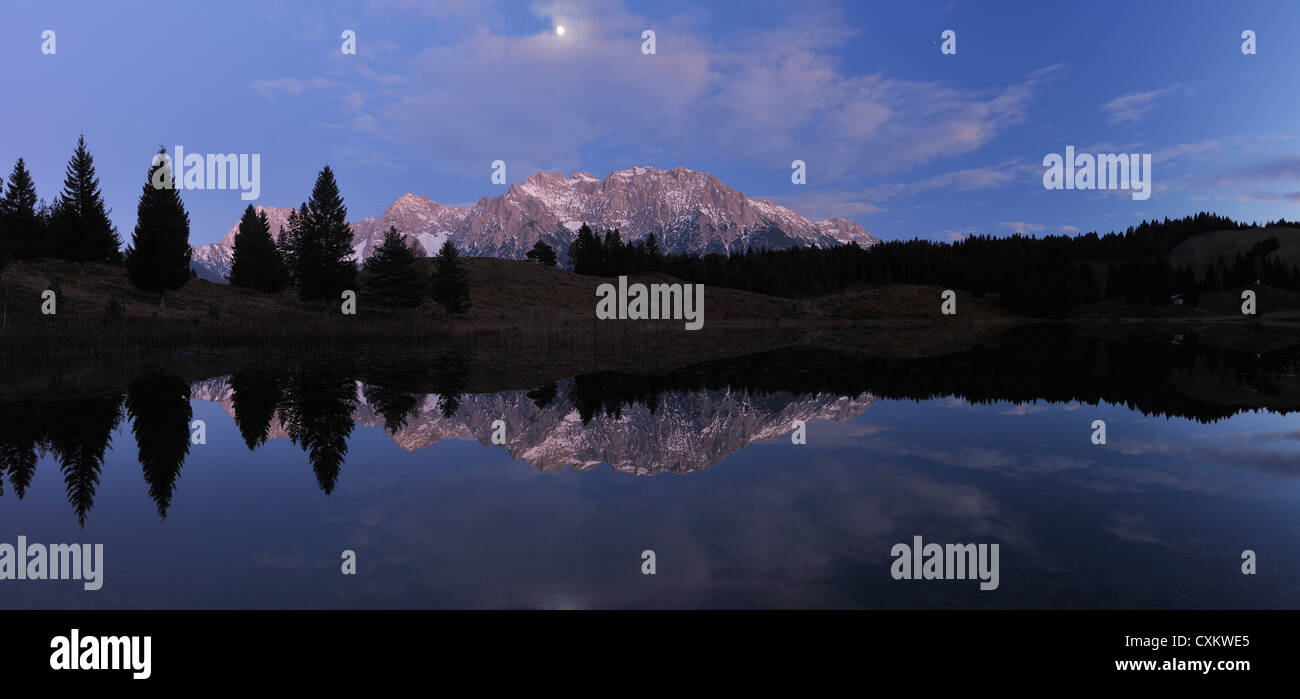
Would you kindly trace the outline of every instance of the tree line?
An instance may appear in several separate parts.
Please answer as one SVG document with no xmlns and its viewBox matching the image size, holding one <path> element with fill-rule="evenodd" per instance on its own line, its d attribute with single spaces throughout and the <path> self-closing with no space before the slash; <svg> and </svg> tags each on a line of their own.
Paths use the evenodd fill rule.
<svg viewBox="0 0 1300 699">
<path fill-rule="evenodd" d="M 170 162 L 163 147 L 149 167 L 137 206 L 137 220 L 130 243 L 124 248 L 101 191 L 92 156 L 82 135 L 66 167 L 63 189 L 51 205 L 38 198 L 34 181 L 23 158 L 18 159 L 6 181 L 0 179 L 0 268 L 11 260 L 60 259 L 83 264 L 100 263 L 123 266 L 132 284 L 141 291 L 156 295 L 163 306 L 167 292 L 178 290 L 196 275 L 191 268 L 190 220 L 177 188 L 156 186 L 157 182 L 173 182 Z M 358 268 L 352 257 L 352 231 L 346 220 L 347 209 L 329 165 L 319 172 L 310 198 L 293 212 L 277 237 L 272 236 L 266 214 L 247 206 L 236 233 L 229 283 L 273 294 L 292 287 L 302 301 L 337 299 L 344 290 L 357 288 Z M 453 242 L 446 241 L 439 252 L 431 275 L 420 270 L 414 254 L 395 228 L 390 228 L 381 244 L 367 261 L 361 293 L 379 307 L 414 308 L 430 296 L 451 313 L 462 314 L 470 307 L 468 273 Z"/>
<path fill-rule="evenodd" d="M 606 276 L 660 272 L 683 280 L 785 297 L 815 297 L 863 285 L 908 284 L 940 286 L 968 291 L 979 297 L 995 294 L 1000 305 L 1014 313 L 1044 317 L 1063 317 L 1073 306 L 1118 297 L 1133 303 L 1167 303 L 1173 295 L 1183 294 L 1186 303 L 1195 304 L 1201 293 L 1238 287 L 1256 282 L 1300 292 L 1300 270 L 1272 254 L 1280 246 L 1276 238 L 1239 253 L 1233 262 L 1217 261 L 1196 270 L 1185 264 L 1176 270 L 1166 256 L 1177 245 L 1204 232 L 1245 229 L 1248 225 L 1205 211 L 1185 218 L 1145 221 L 1120 233 L 1033 237 L 1019 234 L 1003 237 L 972 235 L 953 243 L 919 240 L 882 242 L 865 249 L 853 243 L 827 248 L 801 247 L 779 250 L 748 250 L 725 255 L 692 253 L 662 254 L 654 234 L 626 243 L 616 228 L 600 235 L 584 224 L 567 250 L 569 266 L 579 274 Z M 1278 219 L 1265 227 L 1296 227 L 1296 223 Z"/>
</svg>

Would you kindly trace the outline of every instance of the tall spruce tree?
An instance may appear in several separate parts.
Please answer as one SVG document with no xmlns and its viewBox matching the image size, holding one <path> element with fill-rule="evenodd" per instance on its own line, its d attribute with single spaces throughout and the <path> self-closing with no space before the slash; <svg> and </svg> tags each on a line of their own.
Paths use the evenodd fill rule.
<svg viewBox="0 0 1300 699">
<path fill-rule="evenodd" d="M 159 294 L 159 306 L 165 306 L 165 292 L 181 288 L 191 277 L 190 271 L 191 249 L 189 243 L 189 218 L 177 189 L 171 185 L 172 177 L 170 162 L 164 157 L 157 157 L 151 166 L 138 203 L 137 223 L 134 230 L 131 245 L 126 248 L 125 262 L 128 275 L 134 285 L 142 291 Z M 165 156 L 165 149 L 159 149 L 159 156 Z"/>
<path fill-rule="evenodd" d="M 303 299 L 337 299 L 343 290 L 355 288 L 356 264 L 347 258 L 352 254 L 352 231 L 346 220 L 347 212 L 332 171 L 328 165 L 318 175 L 310 199 L 305 203 L 306 219 L 300 222 L 301 234 L 293 244 L 294 278 Z"/>
<path fill-rule="evenodd" d="M 228 280 L 231 285 L 274 293 L 283 289 L 287 282 L 285 266 L 279 249 L 270 234 L 268 220 L 265 211 L 258 212 L 249 204 L 240 222 L 234 241 L 230 274 Z"/>
<path fill-rule="evenodd" d="M 95 174 L 93 159 L 86 147 L 84 135 L 79 137 L 77 147 L 66 168 L 64 187 L 54 206 L 51 223 L 56 247 L 53 254 L 57 257 L 78 262 L 105 262 L 116 263 L 121 261 L 121 241 L 111 221 L 99 188 L 99 181 Z"/>
<path fill-rule="evenodd" d="M 15 258 L 24 259 L 43 257 L 50 252 L 44 222 L 39 214 L 37 194 L 34 183 L 23 159 L 19 158 L 13 168 L 0 203 L 0 223 L 4 232 L 4 246 Z"/>
<path fill-rule="evenodd" d="M 367 261 L 364 280 L 364 292 L 377 306 L 389 308 L 414 308 L 420 305 L 427 291 L 425 275 L 421 273 L 417 266 L 416 256 L 394 226 L 390 226 L 381 244 Z"/>
<path fill-rule="evenodd" d="M 468 281 L 469 273 L 460 260 L 458 250 L 451 241 L 446 240 L 435 259 L 435 268 L 430 281 L 430 286 L 434 300 L 441 304 L 449 313 L 458 315 L 466 312 L 470 306 L 470 293 Z"/>
<path fill-rule="evenodd" d="M 575 239 L 568 248 L 568 261 L 569 265 L 575 273 L 589 275 L 600 275 L 603 271 L 603 252 L 601 240 L 585 222 L 580 228 Z"/>
</svg>

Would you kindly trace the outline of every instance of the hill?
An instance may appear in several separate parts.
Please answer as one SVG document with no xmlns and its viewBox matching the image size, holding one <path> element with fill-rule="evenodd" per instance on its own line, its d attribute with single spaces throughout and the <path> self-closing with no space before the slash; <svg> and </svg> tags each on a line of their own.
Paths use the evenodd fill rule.
<svg viewBox="0 0 1300 699">
<path fill-rule="evenodd" d="M 3 269 L 4 319 L 0 347 L 25 352 L 59 352 L 89 347 L 105 351 L 134 347 L 332 345 L 425 343 L 455 333 L 554 330 L 609 333 L 656 328 L 667 341 L 699 341 L 699 333 L 685 331 L 683 321 L 596 321 L 595 314 L 596 286 L 609 280 L 511 259 L 462 257 L 470 273 L 471 309 L 462 316 L 450 316 L 431 299 L 415 310 L 394 310 L 372 306 L 363 293 L 358 300 L 356 315 L 342 315 L 339 303 L 302 303 L 291 290 L 272 294 L 196 279 L 168 295 L 162 308 L 155 297 L 135 290 L 122 267 L 50 260 L 20 261 Z M 819 298 L 791 299 L 726 288 L 705 287 L 704 329 L 847 327 L 859 322 L 928 321 L 958 322 L 1014 320 L 994 305 L 974 298 L 962 298 L 956 318 L 939 314 L 941 289 L 914 284 L 858 288 Z M 47 289 L 57 292 L 56 314 L 41 314 L 42 294 Z M 674 283 L 678 281 L 662 274 L 632 275 L 631 283 Z M 418 260 L 427 273 L 432 271 L 433 259 Z"/>
<path fill-rule="evenodd" d="M 1266 259 L 1280 258 L 1288 264 L 1300 265 L 1300 229 L 1287 226 L 1256 227 L 1233 230 L 1219 230 L 1202 233 L 1187 239 L 1171 249 L 1167 257 L 1174 269 L 1189 264 L 1199 278 L 1203 278 L 1204 270 L 1221 259 L 1230 267 L 1238 254 L 1245 255 L 1253 246 L 1276 237 L 1280 245 L 1279 249 L 1269 255 Z"/>
</svg>

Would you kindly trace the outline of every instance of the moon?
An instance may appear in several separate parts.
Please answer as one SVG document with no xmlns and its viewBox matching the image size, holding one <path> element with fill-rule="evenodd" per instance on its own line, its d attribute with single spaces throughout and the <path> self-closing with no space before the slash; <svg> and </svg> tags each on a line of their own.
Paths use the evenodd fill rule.
<svg viewBox="0 0 1300 699">
<path fill-rule="evenodd" d="M 565 34 L 565 27 L 562 25 L 556 25 L 555 31 L 557 35 L 562 36 Z"/>
</svg>

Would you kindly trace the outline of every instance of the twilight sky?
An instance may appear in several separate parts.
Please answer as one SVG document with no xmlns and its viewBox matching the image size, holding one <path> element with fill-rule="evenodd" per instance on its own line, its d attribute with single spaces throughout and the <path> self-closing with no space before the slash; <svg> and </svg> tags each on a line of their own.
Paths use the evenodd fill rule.
<svg viewBox="0 0 1300 699">
<path fill-rule="evenodd" d="M 85 133 L 120 234 L 128 240 L 149 161 L 160 144 L 200 153 L 260 153 L 262 205 L 293 206 L 304 200 L 321 165 L 333 165 L 353 219 L 377 215 L 408 190 L 451 205 L 505 192 L 490 181 L 492 160 L 505 160 L 510 183 L 541 170 L 597 174 L 636 165 L 703 169 L 747 194 L 787 205 L 812 218 L 848 216 L 880 238 L 952 239 L 964 233 L 1111 231 L 1149 217 L 1180 216 L 1204 209 L 1248 220 L 1300 217 L 1300 3 L 1290 2 L 895 2 L 701 2 L 688 0 L 516 2 L 487 0 L 310 2 L 122 3 L 7 0 L 0 10 L 0 171 L 24 156 L 43 198 L 55 196 L 78 133 Z M 1152 153 L 1154 187 L 1150 200 L 1134 202 L 1127 192 L 1046 191 L 1042 158 L 1069 145 L 1082 152 Z M 237 191 L 184 191 L 195 244 L 216 242 L 246 206 Z M 940 33 L 957 31 L 957 55 L 940 55 Z M 807 162 L 807 185 L 791 184 L 790 163 Z M 1257 55 L 1243 55 L 1241 32 L 1257 32 Z M 641 32 L 655 30 L 657 54 L 643 56 Z M 356 31 L 356 56 L 340 52 L 345 29 Z M 40 52 L 45 29 L 56 31 L 56 54 Z"/>
</svg>

